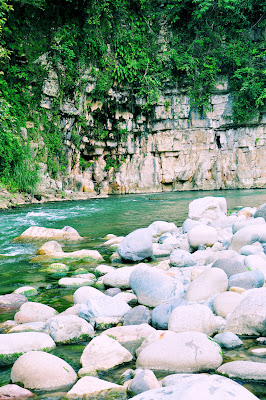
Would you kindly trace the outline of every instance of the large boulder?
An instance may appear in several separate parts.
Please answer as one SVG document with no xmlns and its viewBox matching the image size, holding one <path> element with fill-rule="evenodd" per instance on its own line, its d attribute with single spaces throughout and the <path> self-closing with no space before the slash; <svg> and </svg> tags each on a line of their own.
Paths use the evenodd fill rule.
<svg viewBox="0 0 266 400">
<path fill-rule="evenodd" d="M 175 332 L 186 332 L 191 331 L 198 332 L 202 332 L 208 335 L 210 335 L 216 331 L 218 326 L 216 319 L 210 308 L 204 305 L 198 304 L 194 304 L 192 305 L 183 305 L 177 307 L 173 310 L 169 320 L 168 329 Z"/>
<path fill-rule="evenodd" d="M 255 242 L 258 241 L 262 243 L 266 242 L 266 222 L 265 224 L 257 225 L 253 225 L 245 227 L 237 231 L 233 236 L 231 242 L 229 246 L 229 250 L 240 251 L 242 247 L 246 245 L 250 245 Z"/>
<path fill-rule="evenodd" d="M 115 270 L 104 275 L 103 280 L 103 282 L 105 286 L 121 288 L 122 289 L 126 289 L 130 288 L 129 281 L 131 273 L 133 272 L 136 267 L 132 266 L 133 267 L 125 267 L 119 268 Z"/>
<path fill-rule="evenodd" d="M 218 372 L 229 377 L 231 377 L 246 380 L 266 381 L 266 363 L 247 361 L 234 361 L 227 363 L 218 368 Z"/>
<path fill-rule="evenodd" d="M 177 307 L 187 303 L 181 298 L 174 298 L 174 299 L 165 303 L 163 303 L 155 307 L 152 311 L 151 318 L 152 316 L 152 326 L 157 329 L 168 329 L 168 325 L 169 319 L 173 310 Z"/>
<path fill-rule="evenodd" d="M 130 400 L 193 400 L 197 399 L 202 400 L 230 400 L 234 399 L 249 400 L 260 400 L 248 390 L 241 385 L 229 379 L 222 376 L 201 374 L 174 374 L 163 379 L 163 386 L 167 386 L 159 389 L 150 390 L 134 397 Z"/>
<path fill-rule="evenodd" d="M 95 377 L 89 376 L 85 376 L 79 380 L 65 396 L 66 399 L 77 400 L 83 399 L 90 400 L 112 399 L 119 400 L 127 400 L 126 391 L 126 387 L 112 383 Z"/>
<path fill-rule="evenodd" d="M 211 246 L 218 241 L 218 235 L 216 230 L 212 227 L 206 225 L 200 224 L 189 230 L 188 234 L 188 238 L 189 244 L 192 248 L 196 249 L 201 245 L 207 246 Z"/>
<path fill-rule="evenodd" d="M 213 263 L 212 267 L 215 268 L 219 268 L 223 270 L 229 278 L 233 275 L 244 272 L 248 272 L 248 268 L 242 263 L 234 259 L 218 259 Z"/>
<path fill-rule="evenodd" d="M 221 293 L 216 296 L 213 302 L 213 308 L 215 313 L 219 316 L 226 318 L 228 314 L 232 313 L 235 309 L 240 303 L 243 299 L 243 297 L 238 293 L 230 291 L 226 291 L 226 292 Z"/>
<path fill-rule="evenodd" d="M 149 229 L 151 233 L 153 238 L 159 238 L 159 237 L 167 232 L 170 233 L 177 233 L 178 231 L 178 230 L 177 226 L 173 223 L 171 221 L 171 223 L 164 221 L 156 221 L 149 225 L 148 229 Z"/>
<path fill-rule="evenodd" d="M 260 225 L 265 224 L 265 222 L 263 218 L 251 218 L 249 219 L 241 219 L 236 221 L 232 226 L 232 233 L 234 234 L 241 229 L 247 227 L 255 225 Z"/>
<path fill-rule="evenodd" d="M 215 197 L 207 196 L 207 197 L 196 199 L 192 201 L 189 205 L 189 211 L 188 216 L 190 219 L 197 220 L 204 218 L 214 220 L 225 217 L 227 213 L 227 206 L 226 199 L 222 197 Z"/>
<path fill-rule="evenodd" d="M 13 240 L 19 242 L 24 242 L 41 240 L 45 240 L 49 239 L 52 240 L 75 241 L 83 239 L 74 228 L 67 226 L 61 229 L 57 229 L 47 228 L 36 226 L 31 226 L 18 237 Z"/>
<path fill-rule="evenodd" d="M 265 322 L 266 310 L 266 288 L 258 288 L 247 291 L 242 294 L 243 299 L 240 303 L 230 315 L 226 326 L 225 330 L 241 335 L 250 335 L 261 336 L 266 335 L 266 326 Z"/>
<path fill-rule="evenodd" d="M 13 383 L 19 383 L 28 389 L 48 391 L 54 391 L 67 388 L 73 385 L 77 379 L 77 375 L 71 366 L 66 362 L 60 358 L 55 356 L 54 355 L 39 351 L 30 351 L 20 357 L 13 366 L 11 372 L 11 379 Z"/>
<path fill-rule="evenodd" d="M 85 348 L 82 354 L 81 358 L 82 370 L 91 371 L 105 371 L 113 368 L 123 363 L 130 362 L 133 358 L 130 352 L 123 347 L 118 341 L 104 334 L 100 336 L 94 338 Z"/>
<path fill-rule="evenodd" d="M 221 365 L 222 361 L 221 349 L 219 345 L 208 338 L 208 336 L 203 333 L 197 332 L 182 332 L 178 333 L 173 333 L 169 335 L 165 335 L 162 339 L 155 342 L 149 345 L 142 350 L 138 356 L 137 361 L 137 368 L 146 368 L 154 370 L 160 370 L 174 372 L 193 372 L 206 371 L 218 368 Z"/>
<path fill-rule="evenodd" d="M 92 326 L 85 320 L 74 315 L 59 315 L 48 320 L 44 328 L 46 333 L 50 335 L 56 343 L 73 343 L 90 340 L 94 335 L 94 331 Z"/>
<path fill-rule="evenodd" d="M 0 334 L 0 365 L 6 365 L 14 363 L 21 355 L 27 352 L 34 350 L 44 350 L 48 351 L 55 348 L 55 343 L 53 339 L 48 335 L 44 333 L 34 332 L 27 332 L 21 333 Z"/>
<path fill-rule="evenodd" d="M 30 322 L 45 321 L 53 317 L 57 314 L 57 311 L 53 308 L 49 306 L 40 303 L 28 302 L 22 305 L 20 309 L 15 315 L 14 320 L 18 323 L 25 323 Z"/>
<path fill-rule="evenodd" d="M 231 276 L 228 281 L 228 288 L 235 287 L 240 287 L 246 289 L 260 288 L 264 285 L 265 279 L 263 272 L 255 270 L 236 274 Z"/>
<path fill-rule="evenodd" d="M 24 400 L 31 397 L 35 396 L 35 394 L 30 391 L 19 386 L 15 384 L 8 384 L 1 387 L 0 388 L 0 399 L 3 400 Z"/>
<path fill-rule="evenodd" d="M 123 260 L 134 261 L 140 261 L 152 257 L 153 253 L 152 235 L 150 230 L 147 228 L 141 228 L 143 229 L 138 229 L 132 232 L 126 236 L 120 244 L 117 251 L 119 255 Z"/>
<path fill-rule="evenodd" d="M 246 256 L 244 262 L 248 270 L 254 271 L 256 270 L 260 271 L 264 274 L 265 280 L 266 278 L 266 255 L 263 253 L 259 254 L 261 255 L 252 255 Z"/>
<path fill-rule="evenodd" d="M 170 255 L 170 264 L 175 267 L 187 267 L 195 265 L 196 262 L 195 261 L 193 255 L 192 255 L 188 252 L 184 250 L 179 249 L 175 249 Z"/>
<path fill-rule="evenodd" d="M 15 310 L 20 308 L 22 305 L 28 301 L 26 296 L 19 294 L 12 293 L 12 294 L 1 295 L 0 298 L 0 310 L 11 309 Z"/>
<path fill-rule="evenodd" d="M 190 301 L 196 301 L 205 300 L 217 293 L 226 292 L 228 285 L 228 279 L 226 273 L 222 270 L 218 268 L 212 268 L 203 272 L 196 277 L 189 286 L 187 291 L 185 295 L 185 300 Z"/>
<path fill-rule="evenodd" d="M 92 298 L 98 298 L 106 296 L 99 290 L 95 288 L 91 287 L 81 287 L 75 291 L 73 297 L 74 303 L 76 304 L 80 304 L 85 303 Z"/>
<path fill-rule="evenodd" d="M 183 293 L 184 288 L 182 282 L 171 277 L 166 275 L 163 271 L 144 265 L 135 269 L 130 276 L 130 286 L 138 298 L 139 303 L 147 306 L 154 307 L 162 303 L 175 297 L 181 297 Z"/>
<path fill-rule="evenodd" d="M 260 217 L 264 218 L 265 222 L 266 220 L 266 203 L 265 203 L 260 206 L 258 208 L 254 215 L 255 218 L 259 218 Z"/>
</svg>

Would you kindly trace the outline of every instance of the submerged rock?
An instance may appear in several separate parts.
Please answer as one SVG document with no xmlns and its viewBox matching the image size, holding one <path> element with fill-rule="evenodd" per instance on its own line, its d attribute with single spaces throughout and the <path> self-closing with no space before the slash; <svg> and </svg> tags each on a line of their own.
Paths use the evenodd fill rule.
<svg viewBox="0 0 266 400">
<path fill-rule="evenodd" d="M 14 241 L 19 242 L 24 242 L 48 239 L 54 240 L 75 241 L 81 240 L 83 239 L 74 228 L 67 226 L 61 229 L 57 229 L 47 228 L 36 226 L 31 226 L 18 237 L 15 238 Z"/>
</svg>

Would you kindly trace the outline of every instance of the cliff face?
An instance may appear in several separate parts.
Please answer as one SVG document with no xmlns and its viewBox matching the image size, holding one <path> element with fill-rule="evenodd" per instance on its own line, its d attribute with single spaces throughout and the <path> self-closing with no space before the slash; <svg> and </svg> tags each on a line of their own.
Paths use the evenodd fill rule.
<svg viewBox="0 0 266 400">
<path fill-rule="evenodd" d="M 259 114 L 252 120 L 247 119 L 246 125 L 234 126 L 232 120 L 232 97 L 225 77 L 218 79 L 210 100 L 209 111 L 201 115 L 192 106 L 188 96 L 177 89 L 167 89 L 157 102 L 149 116 L 141 110 L 145 104 L 145 99 L 131 99 L 127 91 L 109 91 L 109 95 L 104 102 L 94 102 L 92 95 L 95 84 L 89 75 L 85 74 L 87 80 L 79 96 L 65 99 L 60 105 L 61 120 L 60 125 L 64 133 L 64 144 L 69 166 L 59 180 L 52 180 L 47 174 L 45 163 L 39 165 L 43 183 L 39 187 L 38 192 L 73 190 L 90 194 L 116 194 L 169 191 L 178 190 L 202 190 L 248 188 L 266 188 L 266 111 Z M 44 85 L 41 106 L 50 112 L 59 89 L 56 74 L 52 72 Z M 87 133 L 100 125 L 103 132 L 97 137 Z M 80 139 L 78 147 L 73 139 L 75 133 Z"/>
</svg>

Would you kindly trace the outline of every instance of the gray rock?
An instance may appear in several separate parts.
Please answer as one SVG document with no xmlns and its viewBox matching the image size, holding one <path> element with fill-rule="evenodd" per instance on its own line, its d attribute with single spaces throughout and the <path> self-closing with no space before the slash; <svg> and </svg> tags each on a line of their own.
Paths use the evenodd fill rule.
<svg viewBox="0 0 266 400">
<path fill-rule="evenodd" d="M 265 203 L 260 206 L 258 208 L 254 215 L 255 218 L 261 217 L 264 218 L 265 222 L 266 220 L 266 203 Z"/>
<path fill-rule="evenodd" d="M 108 296 L 113 297 L 122 292 L 120 288 L 116 288 L 116 287 L 114 288 L 110 288 L 105 291 L 104 294 Z"/>
<path fill-rule="evenodd" d="M 163 338 L 149 345 L 142 350 L 138 356 L 137 361 L 137 368 L 168 371 L 175 372 L 191 372 L 206 371 L 218 368 L 222 362 L 221 349 L 219 345 L 209 339 L 207 335 L 199 332 L 187 332 L 175 333 L 169 332 L 168 335 L 163 336 Z"/>
<path fill-rule="evenodd" d="M 230 379 L 217 375 L 195 374 L 175 374 L 163 379 L 163 384 L 167 383 L 167 379 L 170 378 L 170 382 L 169 386 L 158 389 L 151 390 L 138 395 L 132 398 L 131 400 L 202 400 L 230 400 L 234 399 L 249 400 L 259 400 L 258 397 L 254 396 L 251 392 L 239 384 Z"/>
<path fill-rule="evenodd" d="M 149 390 L 160 388 L 160 385 L 156 377 L 153 372 L 153 371 L 147 369 L 145 370 L 139 369 L 141 370 L 136 370 L 136 372 L 135 376 L 129 386 L 129 391 L 134 395 L 145 392 Z"/>
<path fill-rule="evenodd" d="M 83 352 L 81 357 L 81 361 L 82 367 L 89 371 L 105 371 L 115 367 L 115 366 L 131 361 L 133 357 L 130 352 L 123 347 L 120 343 L 107 335 L 104 334 L 94 338 L 85 348 Z"/>
<path fill-rule="evenodd" d="M 49 334 L 53 339 L 57 343 L 75 343 L 83 341 L 87 341 L 94 336 L 94 331 L 92 326 L 85 320 L 74 315 L 60 315 L 55 317 L 48 320 L 45 326 L 45 332 Z"/>
<path fill-rule="evenodd" d="M 245 380 L 266 381 L 266 363 L 247 361 L 234 361 L 227 363 L 218 368 L 218 372 L 229 377 L 238 378 Z"/>
<path fill-rule="evenodd" d="M 85 376 L 78 381 L 66 395 L 65 399 L 78 400 L 82 399 L 91 400 L 110 399 L 121 400 L 127 400 L 126 391 L 126 387 L 122 386 L 94 377 L 90 376 Z"/>
<path fill-rule="evenodd" d="M 217 342 L 221 347 L 225 348 L 230 349 L 241 346 L 243 343 L 241 339 L 235 334 L 231 332 L 222 332 L 224 333 L 216 334 L 213 338 L 213 340 Z"/>
<path fill-rule="evenodd" d="M 258 288 L 256 289 L 252 289 L 243 293 L 244 297 L 240 304 L 236 307 L 234 311 L 230 314 L 225 330 L 235 333 L 239 335 L 250 335 L 261 336 L 266 335 L 265 314 L 266 316 L 266 288 Z"/>
<path fill-rule="evenodd" d="M 260 271 L 247 271 L 249 272 L 245 272 L 233 275 L 229 278 L 228 283 L 228 288 L 233 287 L 240 287 L 246 289 L 261 288 L 264 284 L 265 278 L 264 274 Z"/>
<path fill-rule="evenodd" d="M 180 297 L 174 299 L 169 302 L 163 303 L 154 308 L 151 315 L 152 319 L 152 326 L 157 329 L 168 329 L 168 324 L 170 316 L 172 312 L 176 307 L 181 305 L 186 304 L 186 301 Z"/>
<path fill-rule="evenodd" d="M 176 249 L 170 255 L 170 263 L 172 266 L 179 267 L 186 267 L 195 265 L 196 262 L 195 261 L 192 255 L 188 252 L 184 250 Z"/>
<path fill-rule="evenodd" d="M 219 268 L 223 270 L 229 278 L 231 276 L 240 273 L 249 271 L 248 270 L 248 268 L 242 263 L 236 260 L 232 259 L 219 259 L 215 261 L 212 266 L 214 268 Z"/>
<path fill-rule="evenodd" d="M 56 345 L 52 338 L 48 335 L 44 333 L 34 332 L 23 332 L 25 333 L 20 333 L 0 334 L 0 365 L 5 365 L 12 364 L 23 354 L 30 351 L 35 350 L 44 350 L 48 351 L 54 349 Z"/>
<path fill-rule="evenodd" d="M 12 294 L 1 295 L 0 298 L 0 309 L 19 309 L 22 305 L 28 301 L 26 296 L 19 294 L 12 293 Z"/>
<path fill-rule="evenodd" d="M 13 384 L 8 384 L 1 387 L 0 388 L 0 399 L 3 400 L 24 400 L 30 397 L 36 396 L 33 393 L 26 389 L 20 387 L 20 386 Z"/>
<path fill-rule="evenodd" d="M 185 295 L 185 300 L 190 301 L 196 301 L 205 300 L 217 293 L 226 292 L 228 285 L 228 279 L 226 273 L 222 270 L 218 268 L 210 268 L 199 275 L 195 278 L 189 286 L 187 291 Z"/>
<path fill-rule="evenodd" d="M 67 388 L 73 385 L 77 379 L 77 375 L 71 366 L 63 360 L 51 354 L 40 351 L 29 351 L 18 359 L 13 366 L 11 372 L 11 379 L 13 383 L 18 383 L 23 384 L 24 387 L 28 389 L 48 391 L 54 391 Z"/>
<path fill-rule="evenodd" d="M 162 303 L 175 297 L 181 297 L 183 293 L 183 285 L 180 281 L 176 280 L 171 277 L 167 276 L 163 271 L 143 265 L 135 269 L 132 273 L 130 277 L 130 285 L 134 292 L 138 298 L 138 302 L 147 306 L 154 307 Z"/>
<path fill-rule="evenodd" d="M 241 229 L 234 234 L 229 247 L 229 250 L 240 251 L 241 248 L 246 245 L 249 245 L 257 241 L 261 243 L 266 242 L 266 224 L 262 224 L 260 225 L 256 225 L 248 226 L 244 228 Z"/>
<path fill-rule="evenodd" d="M 129 311 L 125 314 L 124 319 L 123 325 L 139 325 L 145 323 L 149 324 L 151 320 L 151 311 L 146 307 L 142 305 L 140 305 L 135 307 Z"/>
<path fill-rule="evenodd" d="M 194 304 L 192 305 L 183 305 L 177 307 L 173 310 L 169 320 L 168 327 L 168 331 L 181 332 L 189 332 L 187 331 L 201 332 L 210 335 L 216 331 L 217 331 L 217 325 L 216 318 L 212 312 L 207 306 L 199 304 Z"/>
<path fill-rule="evenodd" d="M 123 239 L 118 248 L 117 251 L 120 257 L 124 260 L 135 261 L 140 261 L 152 257 L 153 253 L 152 236 L 151 231 L 147 228 L 141 228 L 143 229 L 138 229 L 132 232 Z"/>
</svg>

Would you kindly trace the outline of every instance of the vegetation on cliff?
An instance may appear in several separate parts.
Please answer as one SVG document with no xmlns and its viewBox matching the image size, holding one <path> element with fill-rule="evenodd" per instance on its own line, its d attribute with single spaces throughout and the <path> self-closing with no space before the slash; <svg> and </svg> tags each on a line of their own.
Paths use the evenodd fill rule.
<svg viewBox="0 0 266 400">
<path fill-rule="evenodd" d="M 29 191 L 37 181 L 37 172 L 32 162 L 32 157 L 41 162 L 43 156 L 41 152 L 35 154 L 21 138 L 21 128 L 29 127 L 27 141 L 34 139 L 38 130 L 42 130 L 42 137 L 49 152 L 48 164 L 49 170 L 55 176 L 63 164 L 63 138 L 59 123 L 61 98 L 73 95 L 82 84 L 84 71 L 88 70 L 97 83 L 92 93 L 93 100 L 103 100 L 111 88 L 119 91 L 126 88 L 132 99 L 145 97 L 146 103 L 140 106 L 149 114 L 164 88 L 177 86 L 187 92 L 197 107 L 206 107 L 217 76 L 228 75 L 232 94 L 234 98 L 234 119 L 236 123 L 242 123 L 253 118 L 259 108 L 264 107 L 266 101 L 265 40 L 265 0 L 103 0 L 99 2 L 95 0 L 2 0 L 0 6 L 0 60 L 1 64 L 0 87 L 1 106 L 0 135 L 0 180 L 20 190 Z M 60 84 L 60 93 L 55 99 L 51 113 L 40 107 L 42 87 L 51 67 L 58 73 Z M 94 132 L 96 137 L 104 134 L 99 123 Z M 22 180 L 18 171 L 28 171 L 28 176 L 24 175 Z M 45 63 L 39 60 L 45 54 Z"/>
</svg>

